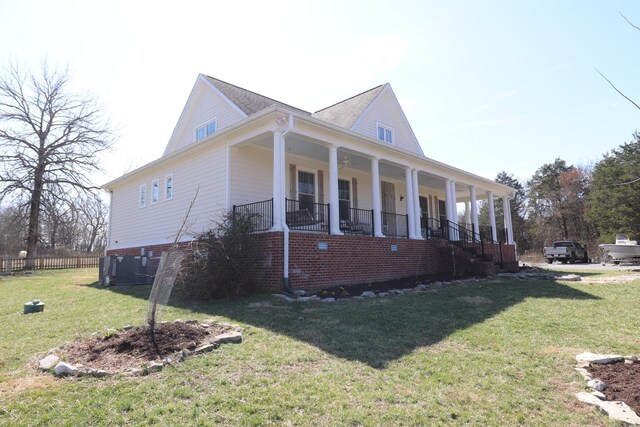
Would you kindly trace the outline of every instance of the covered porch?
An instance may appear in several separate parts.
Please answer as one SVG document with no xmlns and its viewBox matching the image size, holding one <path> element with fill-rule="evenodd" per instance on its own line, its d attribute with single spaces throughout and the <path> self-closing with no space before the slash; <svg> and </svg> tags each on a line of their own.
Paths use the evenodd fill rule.
<svg viewBox="0 0 640 427">
<path fill-rule="evenodd" d="M 396 237 L 416 240 L 438 238 L 456 241 L 513 243 L 508 195 L 502 195 L 505 222 L 498 227 L 495 220 L 494 189 L 484 179 L 430 160 L 403 153 L 395 153 L 383 147 L 361 147 L 331 138 L 320 138 L 311 132 L 279 126 L 275 129 L 229 147 L 228 163 L 230 170 L 228 188 L 228 207 L 236 212 L 254 213 L 256 217 L 256 229 L 262 231 L 282 231 L 285 227 L 289 230 L 340 235 L 360 235 L 376 237 Z M 486 200 L 489 208 L 489 225 L 481 228 L 478 222 L 478 200 Z M 458 220 L 459 204 L 464 204 L 466 216 L 462 222 Z"/>
</svg>

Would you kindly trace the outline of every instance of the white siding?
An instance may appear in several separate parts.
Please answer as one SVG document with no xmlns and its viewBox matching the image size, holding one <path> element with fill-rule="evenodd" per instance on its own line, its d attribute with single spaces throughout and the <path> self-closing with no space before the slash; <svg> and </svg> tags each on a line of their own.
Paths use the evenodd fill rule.
<svg viewBox="0 0 640 427">
<path fill-rule="evenodd" d="M 243 119 L 240 113 L 232 107 L 226 99 L 203 82 L 199 80 L 196 85 L 185 107 L 184 112 L 176 127 L 175 131 L 165 150 L 164 155 L 168 154 L 195 142 L 195 129 L 207 123 L 214 118 L 216 118 L 218 131 L 235 123 Z"/>
<path fill-rule="evenodd" d="M 375 100 L 370 107 L 358 121 L 352 129 L 354 131 L 371 138 L 377 139 L 377 124 L 379 123 L 393 129 L 394 133 L 394 146 L 404 149 L 419 155 L 422 155 L 414 135 L 406 120 L 405 116 L 390 87 L 389 87 Z M 379 143 L 383 145 L 389 145 L 385 142 L 381 141 Z"/>
<path fill-rule="evenodd" d="M 199 186 L 197 197 L 188 219 L 189 234 L 198 233 L 208 229 L 224 210 L 226 202 L 226 146 L 212 148 L 157 167 L 130 179 L 114 188 L 112 200 L 111 237 L 108 249 L 113 249 L 173 242 Z M 158 204 L 147 203 L 146 207 L 140 209 L 138 201 L 139 186 L 146 182 L 149 189 L 151 181 L 157 178 L 160 182 L 160 196 Z M 173 200 L 164 200 L 165 181 L 164 177 L 168 174 L 173 174 Z"/>
<path fill-rule="evenodd" d="M 273 150 L 268 149 L 255 146 L 248 146 L 231 150 L 231 204 L 235 205 L 255 202 L 270 199 L 273 195 L 273 177 L 272 173 L 273 169 Z"/>
</svg>

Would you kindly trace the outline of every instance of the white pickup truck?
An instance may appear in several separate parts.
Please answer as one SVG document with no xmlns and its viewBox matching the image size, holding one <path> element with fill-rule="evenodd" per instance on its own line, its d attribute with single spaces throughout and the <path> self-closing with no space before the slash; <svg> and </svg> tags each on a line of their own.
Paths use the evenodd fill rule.
<svg viewBox="0 0 640 427">
<path fill-rule="evenodd" d="M 544 256 L 547 263 L 551 264 L 555 260 L 560 260 L 563 264 L 568 262 L 573 264 L 577 261 L 585 262 L 589 262 L 588 255 L 586 249 L 577 242 L 573 241 L 558 241 L 553 243 L 553 246 L 544 248 Z"/>
</svg>

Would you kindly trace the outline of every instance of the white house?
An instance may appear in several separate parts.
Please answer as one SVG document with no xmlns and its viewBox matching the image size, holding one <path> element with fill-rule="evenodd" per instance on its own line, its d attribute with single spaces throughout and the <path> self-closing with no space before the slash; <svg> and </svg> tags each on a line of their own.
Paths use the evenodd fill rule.
<svg viewBox="0 0 640 427">
<path fill-rule="evenodd" d="M 256 226 L 277 243 L 265 265 L 286 279 L 293 275 L 296 283 L 319 286 L 313 278 L 318 266 L 305 270 L 303 261 L 293 266 L 292 261 L 315 257 L 309 251 L 320 251 L 329 265 L 333 258 L 361 252 L 358 247 L 380 247 L 375 257 L 387 257 L 387 247 L 395 259 L 380 261 L 387 267 L 382 277 L 396 265 L 403 250 L 413 252 L 444 236 L 450 243 L 462 240 L 492 244 L 501 241 L 510 261 L 515 261 L 509 205 L 513 189 L 425 156 L 390 85 L 381 85 L 313 113 L 302 110 L 211 77 L 200 74 L 161 158 L 102 186 L 112 194 L 107 254 L 139 254 L 142 248 L 158 251 L 173 241 L 192 201 L 193 205 L 188 220 L 191 234 L 205 231 L 224 211 L 256 211 L 262 216 Z M 491 228 L 487 233 L 479 233 L 477 203 L 481 199 L 488 200 Z M 496 196 L 503 199 L 505 224 L 496 226 L 493 203 Z M 350 272 L 330 279 L 344 283 L 367 278 Z M 458 225 L 458 206 L 466 203 L 467 220 Z M 301 251 L 292 241 L 307 241 L 310 247 Z M 184 241 L 193 239 L 190 235 L 184 235 Z M 340 246 L 341 253 L 330 254 Z M 413 261 L 428 264 L 428 259 Z"/>
</svg>

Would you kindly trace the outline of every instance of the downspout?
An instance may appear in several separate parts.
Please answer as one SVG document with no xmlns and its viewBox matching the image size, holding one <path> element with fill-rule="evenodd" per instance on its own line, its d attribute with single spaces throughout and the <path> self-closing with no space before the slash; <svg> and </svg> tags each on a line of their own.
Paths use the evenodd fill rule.
<svg viewBox="0 0 640 427">
<path fill-rule="evenodd" d="M 279 202 L 285 204 L 281 217 L 283 232 L 283 288 L 285 292 L 292 294 L 295 292 L 290 285 L 289 280 L 289 229 L 286 223 L 286 204 L 283 196 Z M 281 134 L 282 142 L 282 149 L 286 154 L 285 141 L 285 137 L 293 129 L 293 115 L 289 114 L 289 121 L 287 129 Z M 285 183 L 285 165 L 283 161 L 281 165 L 279 173 L 281 174 L 281 183 Z"/>
<path fill-rule="evenodd" d="M 107 238 L 107 242 L 104 249 L 104 253 L 103 256 L 106 257 L 111 244 L 112 219 L 112 214 L 113 194 L 113 190 L 110 189 L 108 190 L 109 194 L 109 210 L 108 219 Z"/>
</svg>

